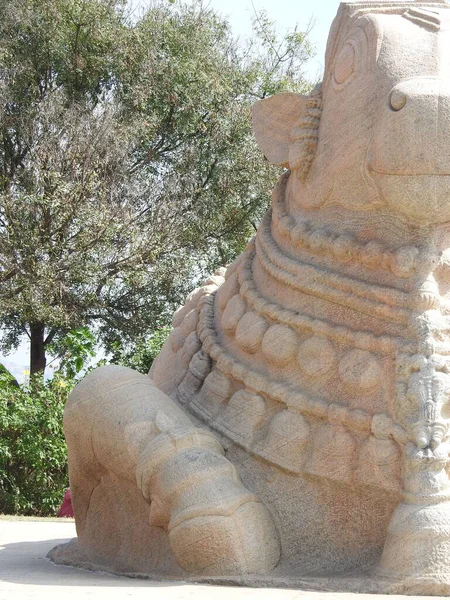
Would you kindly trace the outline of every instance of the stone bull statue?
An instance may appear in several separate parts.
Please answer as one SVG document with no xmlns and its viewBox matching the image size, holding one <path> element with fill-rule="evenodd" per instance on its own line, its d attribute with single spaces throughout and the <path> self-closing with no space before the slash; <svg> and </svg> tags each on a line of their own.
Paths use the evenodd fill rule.
<svg viewBox="0 0 450 600">
<path fill-rule="evenodd" d="M 342 3 L 329 35 L 324 80 L 309 96 L 283 93 L 255 104 L 253 117 L 256 140 L 269 161 L 287 168 L 274 192 L 272 206 L 244 253 L 228 268 L 219 270 L 194 292 L 172 318 L 174 328 L 147 377 L 122 367 L 105 366 L 86 377 L 71 394 L 65 412 L 70 478 L 78 539 L 51 552 L 54 561 L 155 577 L 225 578 L 230 581 L 316 586 L 337 589 L 438 594 L 450 592 L 450 484 L 449 480 L 450 358 L 450 10 L 445 2 L 393 1 Z"/>
</svg>

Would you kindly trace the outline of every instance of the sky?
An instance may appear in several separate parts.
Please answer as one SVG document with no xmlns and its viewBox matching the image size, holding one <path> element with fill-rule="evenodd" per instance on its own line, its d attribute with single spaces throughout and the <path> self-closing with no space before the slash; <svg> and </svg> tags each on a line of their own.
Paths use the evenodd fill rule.
<svg viewBox="0 0 450 600">
<path fill-rule="evenodd" d="M 251 32 L 251 20 L 254 10 L 265 10 L 269 18 L 276 23 L 278 31 L 282 33 L 288 29 L 292 29 L 297 22 L 300 30 L 305 30 L 311 19 L 314 24 L 310 35 L 310 39 L 316 49 L 316 56 L 311 62 L 307 71 L 308 76 L 315 81 L 323 72 L 325 50 L 327 38 L 331 23 L 336 14 L 339 4 L 338 0 L 317 0 L 313 2 L 306 0 L 252 0 L 210 0 L 210 6 L 223 15 L 228 18 L 235 35 L 248 36 Z"/>
<path fill-rule="evenodd" d="M 325 49 L 329 29 L 340 3 L 336 0 L 316 0 L 312 2 L 304 0 L 209 0 L 209 6 L 228 19 L 235 35 L 244 38 L 251 34 L 251 20 L 255 10 L 265 10 L 269 18 L 276 23 L 277 30 L 281 34 L 294 27 L 297 22 L 300 30 L 305 30 L 312 19 L 313 27 L 309 38 L 316 50 L 316 56 L 311 61 L 305 72 L 308 78 L 314 81 L 318 80 L 323 71 Z M 29 362 L 29 344 L 25 341 L 17 351 L 7 356 L 0 355 L 0 361 L 22 382 L 26 376 Z M 137 11 L 149 4 L 147 0 L 130 0 Z"/>
</svg>

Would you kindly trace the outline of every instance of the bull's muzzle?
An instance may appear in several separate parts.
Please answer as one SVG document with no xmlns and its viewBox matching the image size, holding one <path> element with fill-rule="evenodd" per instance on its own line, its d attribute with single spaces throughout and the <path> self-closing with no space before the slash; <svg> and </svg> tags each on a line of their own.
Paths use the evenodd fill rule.
<svg viewBox="0 0 450 600">
<path fill-rule="evenodd" d="M 450 220 L 450 80 L 434 77 L 406 79 L 393 87 L 385 97 L 376 117 L 369 164 L 369 170 L 376 182 L 381 195 L 391 208 L 406 215 L 415 220 L 430 222 L 444 222 Z"/>
</svg>

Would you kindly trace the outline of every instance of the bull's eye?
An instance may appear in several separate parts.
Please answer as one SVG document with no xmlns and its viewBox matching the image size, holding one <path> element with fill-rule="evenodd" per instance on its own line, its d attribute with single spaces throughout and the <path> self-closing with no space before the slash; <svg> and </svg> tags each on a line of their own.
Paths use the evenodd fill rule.
<svg viewBox="0 0 450 600">
<path fill-rule="evenodd" d="M 346 82 L 353 73 L 355 69 L 355 49 L 353 45 L 349 43 L 346 43 L 339 54 L 337 59 L 335 68 L 334 73 L 334 77 L 337 84 L 342 84 Z"/>
</svg>

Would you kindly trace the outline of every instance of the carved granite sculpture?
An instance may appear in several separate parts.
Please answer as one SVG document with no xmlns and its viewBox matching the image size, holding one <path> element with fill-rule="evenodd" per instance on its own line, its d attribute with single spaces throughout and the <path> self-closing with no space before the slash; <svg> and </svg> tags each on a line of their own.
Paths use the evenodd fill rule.
<svg viewBox="0 0 450 600">
<path fill-rule="evenodd" d="M 254 106 L 254 130 L 259 146 L 270 161 L 287 169 L 274 192 L 272 206 L 245 252 L 229 267 L 218 271 L 188 297 L 173 319 L 173 331 L 147 377 L 121 367 L 104 367 L 90 374 L 72 393 L 65 412 L 71 487 L 79 540 L 52 550 L 54 561 L 128 573 L 187 578 L 221 577 L 233 582 L 267 582 L 334 589 L 438 594 L 450 592 L 450 489 L 449 474 L 450 372 L 450 10 L 445 2 L 365 1 L 341 4 L 328 39 L 324 80 L 309 96 L 281 93 Z"/>
</svg>

